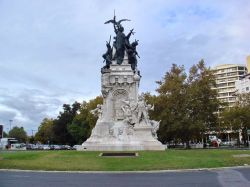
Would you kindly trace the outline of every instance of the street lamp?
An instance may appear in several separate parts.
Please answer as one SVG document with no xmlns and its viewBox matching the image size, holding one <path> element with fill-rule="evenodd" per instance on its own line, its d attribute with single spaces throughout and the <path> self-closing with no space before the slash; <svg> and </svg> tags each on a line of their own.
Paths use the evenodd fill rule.
<svg viewBox="0 0 250 187">
<path fill-rule="evenodd" d="M 14 120 L 9 120 L 10 129 L 9 132 L 11 129 L 11 124 L 13 121 Z"/>
<path fill-rule="evenodd" d="M 34 136 L 33 132 L 37 131 L 32 129 L 31 130 L 32 134 L 32 138 Z"/>
</svg>

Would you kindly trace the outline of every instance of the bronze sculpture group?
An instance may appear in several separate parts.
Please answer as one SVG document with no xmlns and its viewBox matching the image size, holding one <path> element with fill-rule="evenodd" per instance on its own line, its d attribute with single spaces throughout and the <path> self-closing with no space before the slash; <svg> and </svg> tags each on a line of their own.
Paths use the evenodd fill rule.
<svg viewBox="0 0 250 187">
<path fill-rule="evenodd" d="M 122 19 L 118 21 L 116 21 L 116 16 L 114 16 L 114 18 L 105 22 L 105 24 L 112 23 L 114 27 L 114 31 L 116 35 L 114 38 L 113 47 L 110 46 L 111 36 L 109 42 L 106 42 L 107 51 L 101 56 L 104 58 L 104 62 L 106 62 L 106 65 L 102 68 L 106 69 L 110 69 L 109 68 L 112 63 L 112 60 L 115 60 L 117 64 L 121 65 L 123 61 L 126 52 L 128 56 L 128 62 L 131 66 L 132 70 L 135 71 L 137 66 L 137 56 L 140 58 L 136 50 L 136 48 L 138 44 L 138 40 L 133 41 L 135 42 L 130 43 L 129 38 L 130 40 L 130 36 L 134 34 L 133 28 L 126 36 L 124 33 L 124 29 L 122 25 L 121 26 L 121 22 L 126 21 L 131 21 L 127 19 Z"/>
</svg>

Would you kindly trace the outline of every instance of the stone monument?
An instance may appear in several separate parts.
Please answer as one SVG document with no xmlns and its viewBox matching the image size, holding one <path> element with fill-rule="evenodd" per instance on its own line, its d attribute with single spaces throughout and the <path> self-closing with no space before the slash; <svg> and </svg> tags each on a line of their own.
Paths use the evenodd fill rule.
<svg viewBox="0 0 250 187">
<path fill-rule="evenodd" d="M 111 36 L 108 43 L 106 43 L 107 49 L 106 53 L 102 56 L 106 65 L 101 70 L 101 90 L 103 98 L 103 105 L 97 105 L 97 108 L 91 111 L 91 113 L 98 116 L 98 119 L 95 126 L 92 131 L 90 138 L 85 141 L 77 150 L 96 151 L 117 151 L 140 150 L 164 150 L 165 146 L 158 141 L 156 132 L 159 127 L 159 122 L 149 119 L 148 111 L 154 109 L 154 106 L 147 104 L 143 96 L 144 95 L 138 95 L 138 90 L 141 77 L 137 65 L 137 57 L 139 57 L 135 47 L 138 45 L 138 39 L 131 43 L 130 42 L 130 36 L 134 34 L 133 29 L 126 35 L 124 33 L 124 29 L 120 22 L 131 20 L 123 19 L 116 21 L 115 15 L 114 18 L 104 23 L 107 24 L 112 23 L 114 28 L 115 35 L 112 47 L 111 48 Z"/>
</svg>

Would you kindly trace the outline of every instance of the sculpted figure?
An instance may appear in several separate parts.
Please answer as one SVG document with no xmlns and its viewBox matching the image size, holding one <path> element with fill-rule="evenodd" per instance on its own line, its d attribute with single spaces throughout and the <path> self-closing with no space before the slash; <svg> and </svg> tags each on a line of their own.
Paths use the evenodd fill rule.
<svg viewBox="0 0 250 187">
<path fill-rule="evenodd" d="M 129 64 L 131 64 L 132 71 L 133 70 L 134 70 L 134 72 L 137 66 L 137 56 L 140 58 L 137 51 L 136 52 L 136 47 L 138 44 L 138 40 L 134 40 L 136 41 L 131 44 L 127 46 L 127 51 Z"/>
<path fill-rule="evenodd" d="M 116 21 L 116 17 L 114 14 L 114 18 L 110 20 L 105 22 L 106 23 L 104 24 L 113 23 L 114 28 L 114 32 L 116 33 L 115 41 L 114 42 L 114 46 L 116 50 L 116 52 L 113 58 L 117 60 L 117 64 L 122 64 L 122 63 L 124 56 L 125 48 L 126 38 L 127 38 L 125 34 L 123 33 L 124 31 L 124 29 L 122 25 L 121 26 L 121 22 L 126 21 L 131 21 L 127 19 L 122 19 L 118 21 Z M 131 34 L 133 32 L 132 30 Z"/>
<path fill-rule="evenodd" d="M 128 105 L 124 105 L 121 107 L 124 113 L 124 118 L 125 116 L 124 122 L 127 124 L 132 125 L 133 124 L 132 121 L 132 113 L 131 109 Z"/>
<path fill-rule="evenodd" d="M 138 99 L 137 108 L 136 108 L 138 113 L 137 120 L 138 124 L 141 120 L 145 120 L 146 123 L 149 124 L 148 108 L 148 106 L 144 100 L 143 96 L 139 96 Z"/>
<path fill-rule="evenodd" d="M 160 122 L 161 121 L 150 120 L 150 122 L 152 126 L 152 130 L 151 130 L 153 137 L 157 139 L 157 132 L 159 128 Z"/>
<path fill-rule="evenodd" d="M 109 69 L 110 68 L 110 64 L 112 64 L 112 49 L 110 43 L 111 37 L 108 43 L 107 41 L 106 44 L 107 49 L 106 54 L 105 52 L 102 56 L 104 60 L 105 63 L 106 61 L 106 64 L 103 68 Z"/>
<path fill-rule="evenodd" d="M 99 119 L 101 119 L 103 111 L 102 106 L 104 105 L 98 104 L 96 109 L 90 111 L 93 115 L 98 116 Z"/>
</svg>

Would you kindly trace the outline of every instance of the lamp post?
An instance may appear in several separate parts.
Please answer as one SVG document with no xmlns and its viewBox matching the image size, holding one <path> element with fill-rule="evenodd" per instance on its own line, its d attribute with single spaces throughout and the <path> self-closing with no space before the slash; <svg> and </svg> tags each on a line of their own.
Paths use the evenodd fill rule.
<svg viewBox="0 0 250 187">
<path fill-rule="evenodd" d="M 8 131 L 11 131 L 11 124 L 13 121 L 14 120 L 9 120 L 10 130 Z"/>
<path fill-rule="evenodd" d="M 31 128 L 32 134 L 32 138 L 34 134 L 33 133 L 33 132 L 37 131 L 32 129 Z"/>
<path fill-rule="evenodd" d="M 250 150 L 250 142 L 249 138 L 250 134 L 250 129 L 248 129 L 247 132 L 248 142 L 248 146 Z"/>
</svg>

